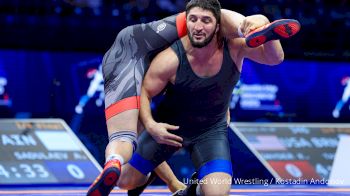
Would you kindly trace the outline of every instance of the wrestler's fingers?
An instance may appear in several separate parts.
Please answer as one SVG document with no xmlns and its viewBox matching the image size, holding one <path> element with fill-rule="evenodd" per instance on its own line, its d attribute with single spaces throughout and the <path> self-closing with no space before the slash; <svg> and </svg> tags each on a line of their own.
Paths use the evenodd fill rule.
<svg viewBox="0 0 350 196">
<path fill-rule="evenodd" d="M 181 148 L 182 146 L 182 144 L 174 140 L 168 139 L 167 139 L 163 141 L 164 144 L 172 146 Z"/>
<path fill-rule="evenodd" d="M 257 28 L 259 27 L 256 24 L 252 23 L 249 22 L 245 20 L 245 22 L 244 20 L 242 24 L 240 24 L 240 26 L 238 28 L 238 32 L 239 36 L 243 38 L 244 37 L 252 31 L 256 29 Z"/>
<path fill-rule="evenodd" d="M 171 133 L 167 134 L 165 137 L 165 139 L 168 139 L 179 142 L 183 142 L 183 138 L 181 138 L 181 137 Z"/>
<path fill-rule="evenodd" d="M 172 125 L 165 123 L 164 122 L 164 127 L 168 130 L 175 130 L 179 129 L 179 126 Z"/>
<path fill-rule="evenodd" d="M 250 24 L 243 27 L 240 27 L 240 29 L 239 33 L 240 37 L 244 38 L 245 37 L 252 32 L 260 27 L 261 26 L 259 26 L 255 24 Z"/>
</svg>

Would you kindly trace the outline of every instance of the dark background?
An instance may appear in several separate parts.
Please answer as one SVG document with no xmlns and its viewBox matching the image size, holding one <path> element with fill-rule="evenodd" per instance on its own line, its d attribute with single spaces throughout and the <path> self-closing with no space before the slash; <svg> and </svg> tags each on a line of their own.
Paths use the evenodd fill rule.
<svg viewBox="0 0 350 196">
<path fill-rule="evenodd" d="M 5 118 L 63 118 L 102 165 L 104 161 L 104 149 L 107 143 L 107 134 L 103 107 L 97 107 L 93 98 L 85 107 L 83 114 L 77 114 L 74 110 L 81 96 L 85 94 L 90 82 L 86 74 L 90 71 L 97 68 L 104 54 L 112 44 L 118 32 L 128 25 L 155 20 L 177 13 L 184 10 L 185 1 L 177 0 L 66 0 L 0 0 L 0 78 L 6 78 L 6 84 L 0 84 L 4 91 L 0 93 L 0 117 Z M 345 104 L 340 118 L 334 118 L 331 114 L 335 105 L 342 95 L 344 87 L 340 81 L 345 77 L 350 76 L 349 62 L 350 52 L 350 2 L 345 0 L 326 1 L 322 0 L 269 0 L 263 1 L 221 0 L 222 7 L 236 11 L 245 15 L 264 14 L 272 21 L 283 18 L 297 19 L 302 25 L 301 31 L 290 40 L 282 40 L 286 61 L 275 68 L 258 65 L 249 61 L 245 62 L 242 78 L 246 84 L 272 84 L 279 87 L 277 97 L 282 110 L 249 110 L 239 107 L 232 109 L 231 114 L 232 121 L 309 122 L 349 122 L 349 104 Z M 182 175 L 188 175 L 191 171 L 191 167 L 175 168 Z M 178 160 L 183 161 L 181 155 L 175 157 L 174 166 Z M 246 153 L 242 146 L 239 151 Z"/>
<path fill-rule="evenodd" d="M 113 0 L 49 0 L 45 1 L 35 0 L 24 1 L 16 0 L 2 0 L 0 3 L 1 47 L 16 49 L 70 51 L 83 51 L 103 53 L 109 48 L 119 30 L 128 25 L 155 20 L 184 10 L 185 1 L 177 0 L 132 0 L 128 1 L 124 0 L 119 1 Z M 282 18 L 293 18 L 299 20 L 302 25 L 302 31 L 292 42 L 284 43 L 285 48 L 288 58 L 348 60 L 350 55 L 349 31 L 350 21 L 349 10 L 350 2 L 345 0 L 335 0 L 331 1 L 317 0 L 306 1 L 302 0 L 265 0 L 260 1 L 254 0 L 248 1 L 237 0 L 235 1 L 221 1 L 222 7 L 236 11 L 245 15 L 260 14 L 266 15 L 271 21 Z"/>
</svg>

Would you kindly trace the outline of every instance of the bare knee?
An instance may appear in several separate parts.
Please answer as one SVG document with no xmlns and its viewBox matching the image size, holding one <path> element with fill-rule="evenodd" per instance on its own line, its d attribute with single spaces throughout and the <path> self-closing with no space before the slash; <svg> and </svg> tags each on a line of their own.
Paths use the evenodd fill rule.
<svg viewBox="0 0 350 196">
<path fill-rule="evenodd" d="M 207 182 L 200 185 L 201 191 L 202 194 L 207 195 L 211 195 L 216 196 L 216 195 L 220 196 L 225 195 L 229 195 L 230 190 L 232 182 L 232 177 L 229 175 L 225 173 L 220 172 L 216 172 L 208 175 L 203 178 L 203 182 Z"/>
<path fill-rule="evenodd" d="M 129 164 L 126 164 L 122 169 L 122 173 L 117 183 L 117 186 L 122 189 L 129 190 L 130 190 L 143 185 L 146 181 L 147 180 L 147 176 L 145 176 Z"/>
<path fill-rule="evenodd" d="M 107 125 L 108 135 L 109 135 L 115 131 L 118 130 L 131 130 L 136 131 L 137 129 L 138 117 L 139 113 L 138 109 L 131 109 L 115 115 L 107 120 Z"/>
<path fill-rule="evenodd" d="M 122 189 L 129 190 L 133 189 L 137 187 L 138 187 L 135 181 L 132 177 L 128 176 L 123 176 L 123 177 L 121 176 L 117 183 L 117 186 Z"/>
<path fill-rule="evenodd" d="M 201 193 L 204 195 L 217 196 L 224 196 L 229 195 L 230 191 L 230 185 L 220 185 L 210 184 L 212 185 L 207 184 L 205 185 L 200 185 L 201 189 Z"/>
</svg>

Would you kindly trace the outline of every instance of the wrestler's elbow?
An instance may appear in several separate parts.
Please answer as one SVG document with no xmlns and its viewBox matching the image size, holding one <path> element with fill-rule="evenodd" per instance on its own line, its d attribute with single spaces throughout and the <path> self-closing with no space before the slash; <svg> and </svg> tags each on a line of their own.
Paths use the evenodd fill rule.
<svg viewBox="0 0 350 196">
<path fill-rule="evenodd" d="M 284 60 L 284 54 L 283 50 L 279 50 L 277 51 L 276 51 L 272 53 L 266 54 L 266 58 L 267 60 L 266 64 L 272 66 L 278 65 L 282 63 Z"/>
<path fill-rule="evenodd" d="M 145 100 L 149 101 L 154 97 L 154 93 L 150 90 L 148 86 L 142 86 L 141 91 L 141 100 Z"/>
<path fill-rule="evenodd" d="M 277 53 L 275 57 L 274 57 L 272 62 L 271 65 L 272 66 L 280 64 L 284 61 L 284 53 L 283 52 L 279 52 L 278 55 Z"/>
</svg>

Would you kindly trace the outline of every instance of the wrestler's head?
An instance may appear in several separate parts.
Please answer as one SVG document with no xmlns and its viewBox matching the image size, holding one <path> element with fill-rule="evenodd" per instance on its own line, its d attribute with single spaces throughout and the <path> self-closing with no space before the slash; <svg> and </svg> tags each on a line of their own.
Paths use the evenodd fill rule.
<svg viewBox="0 0 350 196">
<path fill-rule="evenodd" d="M 186 22 L 188 35 L 190 40 L 193 47 L 201 48 L 209 44 L 212 40 L 219 30 L 220 19 L 221 11 L 221 6 L 218 0 L 191 0 L 186 6 Z"/>
</svg>

